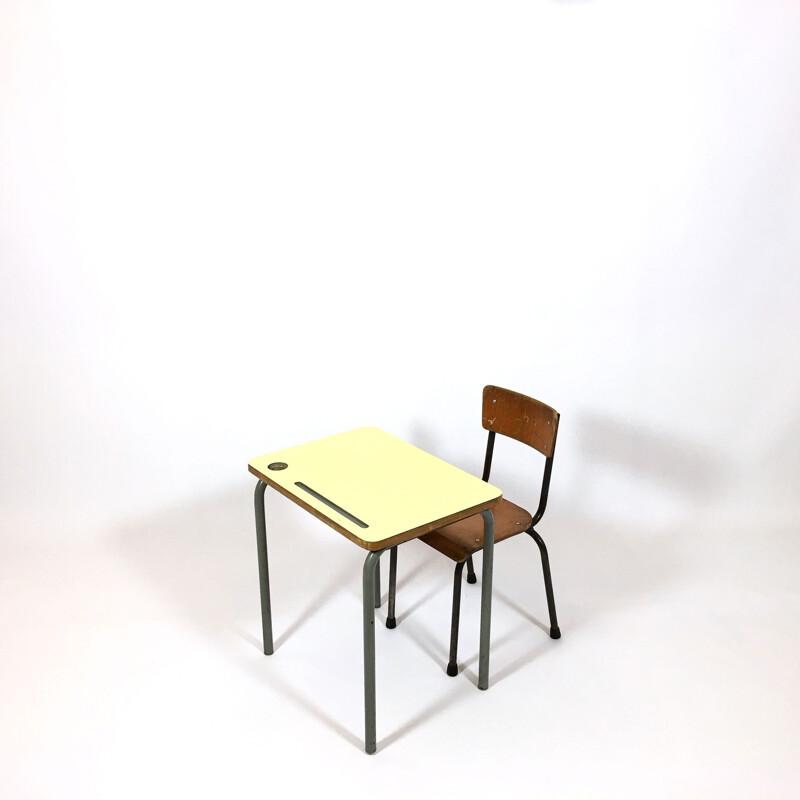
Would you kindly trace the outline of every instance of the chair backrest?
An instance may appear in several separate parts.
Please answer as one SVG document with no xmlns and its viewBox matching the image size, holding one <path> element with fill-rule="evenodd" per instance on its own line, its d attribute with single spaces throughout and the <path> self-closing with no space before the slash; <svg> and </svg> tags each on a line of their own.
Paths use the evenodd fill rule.
<svg viewBox="0 0 800 800">
<path fill-rule="evenodd" d="M 560 415 L 552 408 L 534 399 L 519 393 L 490 385 L 483 389 L 482 427 L 488 431 L 506 435 L 532 447 L 548 458 L 553 456 Z"/>
</svg>

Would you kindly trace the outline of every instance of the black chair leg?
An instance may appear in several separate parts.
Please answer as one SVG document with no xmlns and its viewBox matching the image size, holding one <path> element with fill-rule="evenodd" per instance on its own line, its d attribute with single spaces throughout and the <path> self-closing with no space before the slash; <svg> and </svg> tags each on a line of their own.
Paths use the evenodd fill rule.
<svg viewBox="0 0 800 800">
<path fill-rule="evenodd" d="M 471 584 L 475 584 L 477 582 L 477 578 L 474 569 L 472 556 L 469 556 L 466 562 L 467 566 L 467 582 Z"/>
<path fill-rule="evenodd" d="M 561 635 L 557 620 L 549 561 L 547 550 L 543 540 L 535 530 L 529 530 L 528 532 L 537 544 L 539 548 L 541 556 L 550 621 L 550 637 L 557 640 Z"/>
<path fill-rule="evenodd" d="M 446 672 L 450 676 L 454 676 L 458 675 L 457 658 L 458 637 L 459 627 L 462 573 L 465 562 L 460 562 L 456 564 L 454 575 L 453 603 L 452 610 L 450 652 L 449 661 Z"/>
<path fill-rule="evenodd" d="M 388 606 L 388 613 L 386 623 L 386 627 L 392 629 L 396 627 L 395 607 L 396 595 L 397 550 L 397 546 L 393 546 L 390 551 L 389 587 Z"/>
</svg>

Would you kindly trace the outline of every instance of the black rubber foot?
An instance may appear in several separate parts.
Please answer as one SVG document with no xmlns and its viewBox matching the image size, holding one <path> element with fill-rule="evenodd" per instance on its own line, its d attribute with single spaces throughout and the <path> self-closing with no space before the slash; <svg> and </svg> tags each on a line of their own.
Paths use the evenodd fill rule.
<svg viewBox="0 0 800 800">
<path fill-rule="evenodd" d="M 457 665 L 453 664 L 448 664 L 446 671 L 448 676 L 455 677 L 458 673 L 458 669 Z"/>
<path fill-rule="evenodd" d="M 467 580 L 468 583 L 473 584 L 477 583 L 477 577 L 473 575 L 472 577 L 468 575 Z"/>
<path fill-rule="evenodd" d="M 386 623 L 386 627 L 390 629 L 394 629 L 396 626 L 396 618 L 394 617 L 390 617 L 392 618 L 387 618 Z"/>
<path fill-rule="evenodd" d="M 550 637 L 553 639 L 558 639 L 561 637 L 561 633 L 559 627 L 555 626 L 557 627 L 551 627 L 550 632 Z"/>
</svg>

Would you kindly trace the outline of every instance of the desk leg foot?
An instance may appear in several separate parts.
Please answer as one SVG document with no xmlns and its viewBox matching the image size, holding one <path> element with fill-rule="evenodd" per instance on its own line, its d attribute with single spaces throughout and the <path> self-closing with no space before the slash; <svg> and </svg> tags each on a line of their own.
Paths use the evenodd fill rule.
<svg viewBox="0 0 800 800">
<path fill-rule="evenodd" d="M 255 490 L 255 507 L 258 559 L 260 590 L 264 655 L 270 655 L 274 653 L 273 642 L 268 561 L 266 535 L 265 508 L 264 496 L 267 484 L 259 480 Z"/>
<path fill-rule="evenodd" d="M 380 557 L 384 551 L 369 551 L 364 563 L 362 579 L 363 601 L 364 666 L 365 716 L 365 751 L 369 754 L 376 753 L 376 706 L 375 675 L 375 603 L 376 583 Z"/>
<path fill-rule="evenodd" d="M 483 567 L 480 632 L 479 670 L 478 689 L 487 690 L 489 683 L 489 660 L 493 568 L 494 534 L 494 520 L 491 510 L 486 510 L 481 512 L 484 522 Z"/>
</svg>

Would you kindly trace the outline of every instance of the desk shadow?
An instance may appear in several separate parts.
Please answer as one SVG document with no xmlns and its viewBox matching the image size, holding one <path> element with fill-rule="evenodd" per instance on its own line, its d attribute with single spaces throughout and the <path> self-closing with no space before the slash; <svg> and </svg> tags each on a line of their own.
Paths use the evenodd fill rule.
<svg viewBox="0 0 800 800">
<path fill-rule="evenodd" d="M 261 653 L 260 608 L 252 485 L 216 492 L 183 507 L 168 509 L 118 525 L 107 541 L 110 551 L 180 620 L 206 638 L 223 643 L 228 632 Z M 360 605 L 361 572 L 363 561 L 362 552 L 339 537 L 331 536 L 327 528 L 304 512 L 267 491 L 266 504 L 271 587 L 276 656 L 288 639 L 299 631 L 332 596 L 343 591 L 357 596 Z M 310 714 L 343 740 L 361 749 L 364 745 L 361 732 L 350 731 L 297 686 L 275 671 L 221 644 L 220 651 L 241 671 L 290 700 L 305 713 Z M 398 593 L 410 587 L 418 592 L 429 563 L 404 554 L 401 562 L 409 568 L 398 575 Z M 390 744 L 437 713 L 453 699 L 448 695 L 417 714 L 378 745 Z M 376 623 L 385 624 L 388 582 L 388 557 L 382 559 L 383 593 L 381 610 L 376 611 Z M 400 612 L 399 620 L 406 618 L 430 596 L 422 588 L 422 597 Z M 308 559 L 309 548 L 313 548 L 315 558 Z M 287 623 L 285 609 L 292 609 Z"/>
<path fill-rule="evenodd" d="M 207 495 L 204 499 L 122 524 L 113 533 L 108 544 L 116 556 L 137 573 L 147 587 L 189 627 L 214 640 L 222 641 L 228 631 L 261 653 L 260 605 L 252 485 L 246 485 Z M 266 506 L 271 587 L 276 654 L 289 638 L 298 632 L 332 596 L 351 585 L 360 586 L 362 560 L 349 544 L 328 535 L 319 522 L 267 491 Z M 261 667 L 259 663 L 237 657 L 236 652 L 221 646 L 220 651 L 242 670 L 296 704 L 351 744 L 363 748 L 363 741 L 276 672 Z M 313 548 L 315 558 L 308 559 L 309 548 Z M 285 609 L 293 609 L 287 623 Z"/>
<path fill-rule="evenodd" d="M 466 700 L 467 696 L 458 686 L 450 689 L 442 698 L 430 704 L 424 709 L 394 731 L 379 741 L 380 748 L 389 746 L 410 733 L 443 711 L 452 707 L 458 703 Z"/>
<path fill-rule="evenodd" d="M 238 487 L 213 494 L 184 507 L 165 510 L 150 517 L 128 521 L 114 530 L 111 545 L 116 554 L 145 578 L 149 586 L 184 619 L 198 629 L 213 633 L 228 630 L 241 631 L 240 620 L 255 617 L 260 609 L 252 492 L 250 487 Z M 358 570 L 358 564 L 349 569 L 335 546 L 312 530 L 295 533 L 298 519 L 271 494 L 267 493 L 268 546 L 274 610 L 301 605 L 302 610 L 281 633 L 279 641 L 300 628 L 326 599 L 346 585 Z M 319 558 L 308 564 L 307 547 L 312 547 Z M 271 535 L 275 529 L 282 535 Z"/>
<path fill-rule="evenodd" d="M 317 720 L 342 739 L 360 749 L 364 748 L 364 742 L 362 737 L 353 732 L 336 720 L 336 718 L 327 712 L 300 691 L 297 685 L 284 680 L 274 669 L 266 675 L 264 669 L 259 667 L 256 662 L 249 662 L 249 671 L 252 676 L 265 683 L 274 691 L 278 692 L 282 698 L 288 699 L 304 712 Z M 261 644 L 259 640 L 257 645 L 261 650 Z"/>
</svg>

